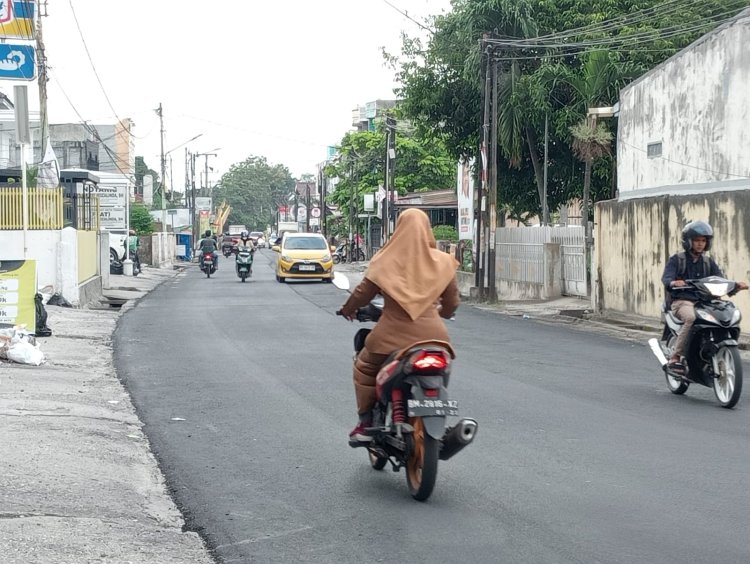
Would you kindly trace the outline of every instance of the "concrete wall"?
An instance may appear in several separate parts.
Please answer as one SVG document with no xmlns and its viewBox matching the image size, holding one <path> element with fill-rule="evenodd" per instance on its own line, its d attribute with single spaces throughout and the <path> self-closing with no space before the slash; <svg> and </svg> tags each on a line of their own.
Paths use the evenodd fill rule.
<svg viewBox="0 0 750 564">
<path fill-rule="evenodd" d="M 747 157 L 747 149 L 750 145 L 750 53 L 750 10 L 740 17 L 704 37 L 621 91 L 617 149 L 618 171 L 618 188 L 621 196 L 631 191 L 686 184 L 697 184 L 750 177 L 750 162 Z M 662 142 L 662 156 L 647 156 L 647 145 Z"/>
<path fill-rule="evenodd" d="M 37 261 L 37 283 L 38 289 L 45 289 L 60 293 L 70 302 L 75 305 L 80 304 L 78 273 L 78 246 L 77 231 L 71 227 L 60 230 L 28 230 L 28 258 Z M 23 231 L 0 231 L 0 260 L 7 259 L 23 259 Z"/>
<path fill-rule="evenodd" d="M 170 268 L 176 261 L 176 239 L 174 234 L 160 232 L 151 234 L 149 265 L 161 268 Z"/>
<path fill-rule="evenodd" d="M 680 235 L 682 227 L 691 220 L 707 220 L 714 229 L 715 235 L 711 253 L 728 278 L 747 281 L 750 277 L 750 190 L 688 196 L 664 196 L 623 201 L 609 201 L 596 204 L 595 263 L 594 300 L 596 308 L 601 311 L 631 313 L 658 318 L 664 297 L 661 276 L 668 257 L 681 250 Z M 732 299 L 744 313 L 743 331 L 750 331 L 750 292 L 741 292 Z"/>
</svg>

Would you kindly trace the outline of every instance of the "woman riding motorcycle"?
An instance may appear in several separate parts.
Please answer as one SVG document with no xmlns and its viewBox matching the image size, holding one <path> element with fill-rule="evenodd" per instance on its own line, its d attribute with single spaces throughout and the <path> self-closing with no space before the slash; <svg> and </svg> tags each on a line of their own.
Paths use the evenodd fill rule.
<svg viewBox="0 0 750 564">
<path fill-rule="evenodd" d="M 451 318 L 459 304 L 459 293 L 455 275 L 458 262 L 449 255 L 438 250 L 427 215 L 419 209 L 406 209 L 399 217 L 392 238 L 371 260 L 362 282 L 357 286 L 341 309 L 341 314 L 350 321 L 354 319 L 358 308 L 365 306 L 379 293 L 384 297 L 383 315 L 365 340 L 365 346 L 355 360 L 353 375 L 359 422 L 349 435 L 351 441 L 367 443 L 373 439 L 364 430 L 372 423 L 371 409 L 375 401 L 375 378 L 381 366 L 392 352 L 419 341 L 431 339 L 449 342 L 448 333 L 442 318 Z"/>
</svg>

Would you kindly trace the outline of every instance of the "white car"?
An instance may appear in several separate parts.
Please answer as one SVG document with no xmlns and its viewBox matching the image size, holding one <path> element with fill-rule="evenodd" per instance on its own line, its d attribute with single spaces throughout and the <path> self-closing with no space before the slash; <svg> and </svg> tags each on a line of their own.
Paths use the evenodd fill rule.
<svg viewBox="0 0 750 564">
<path fill-rule="evenodd" d="M 255 245 L 259 248 L 266 248 L 266 241 L 264 237 L 262 236 L 257 239 L 257 245 Z"/>
</svg>

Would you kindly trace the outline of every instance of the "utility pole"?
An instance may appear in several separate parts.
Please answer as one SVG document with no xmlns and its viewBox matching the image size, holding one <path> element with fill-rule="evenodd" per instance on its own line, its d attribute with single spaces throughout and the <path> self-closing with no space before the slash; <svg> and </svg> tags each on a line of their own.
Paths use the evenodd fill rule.
<svg viewBox="0 0 750 564">
<path fill-rule="evenodd" d="M 386 155 L 385 178 L 385 188 L 386 194 L 383 206 L 384 236 L 383 245 L 387 242 L 390 236 L 390 220 L 393 213 L 392 187 L 394 183 L 395 155 L 396 137 L 396 121 L 391 115 L 386 115 Z"/>
<path fill-rule="evenodd" d="M 306 227 L 305 231 L 308 232 L 310 231 L 310 225 L 311 205 L 310 182 L 306 180 L 306 211 L 307 209 L 306 218 Z"/>
<path fill-rule="evenodd" d="M 196 202 L 196 193 L 195 172 L 196 154 L 190 153 L 191 193 L 192 228 L 193 246 L 197 246 L 197 235 L 198 230 L 197 225 Z"/>
<path fill-rule="evenodd" d="M 326 190 L 323 170 L 323 166 L 319 164 L 318 173 L 318 179 L 320 199 L 321 217 L 321 229 L 324 237 L 328 240 L 327 228 L 326 213 Z"/>
<path fill-rule="evenodd" d="M 49 132 L 47 102 L 47 85 L 48 79 L 47 72 L 45 47 L 43 39 L 43 17 L 47 17 L 47 2 L 39 2 L 36 26 L 36 36 L 38 76 L 38 83 L 40 110 L 40 128 L 41 160 L 44 160 Z M 32 147 L 32 161 L 33 159 L 33 145 Z M 42 13 L 42 7 L 44 7 L 44 13 Z"/>
<path fill-rule="evenodd" d="M 548 192 L 548 155 L 549 133 L 549 120 L 548 112 L 545 113 L 545 129 L 544 152 L 543 184 L 543 225 L 549 225 L 550 221 L 547 198 Z"/>
<path fill-rule="evenodd" d="M 477 271 L 476 281 L 480 300 L 485 298 L 485 275 L 486 271 L 485 262 L 486 254 L 483 243 L 485 238 L 486 220 L 484 216 L 486 208 L 486 198 L 488 191 L 488 177 L 490 104 L 491 88 L 490 49 L 486 42 L 487 34 L 485 34 L 480 44 L 483 52 L 483 68 L 485 76 L 483 121 L 482 130 L 482 144 L 481 151 L 482 166 L 481 187 L 478 196 L 479 213 L 477 219 Z"/>
<path fill-rule="evenodd" d="M 160 154 L 161 168 L 160 189 L 162 217 L 162 231 L 167 232 L 166 221 L 166 203 L 165 184 L 166 164 L 164 152 L 164 135 L 163 114 L 162 105 L 160 102 L 157 112 L 160 119 Z"/>
<path fill-rule="evenodd" d="M 487 298 L 491 301 L 497 301 L 495 265 L 496 261 L 496 249 L 497 207 L 497 173 L 498 141 L 497 137 L 498 131 L 498 62 L 493 59 L 490 61 L 492 68 L 492 108 L 490 166 L 490 188 L 488 196 L 489 220 L 488 253 L 487 267 L 488 293 Z"/>
</svg>

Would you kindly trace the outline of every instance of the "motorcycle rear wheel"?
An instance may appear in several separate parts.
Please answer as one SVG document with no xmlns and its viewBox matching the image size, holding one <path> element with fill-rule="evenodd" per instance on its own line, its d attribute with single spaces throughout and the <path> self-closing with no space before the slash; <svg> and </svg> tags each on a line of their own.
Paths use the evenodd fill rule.
<svg viewBox="0 0 750 564">
<path fill-rule="evenodd" d="M 240 273 L 241 281 L 243 284 L 246 280 L 246 278 L 247 274 L 245 272 L 241 272 L 243 273 Z"/>
<path fill-rule="evenodd" d="M 674 395 L 681 395 L 685 393 L 689 387 L 689 383 L 679 378 L 672 376 L 669 372 L 665 370 L 665 375 L 668 388 Z M 674 349 L 676 338 L 673 336 L 669 338 L 666 346 L 662 345 L 663 352 L 667 358 L 670 358 Z"/>
<path fill-rule="evenodd" d="M 720 404 L 725 408 L 733 408 L 739 400 L 742 392 L 742 364 L 740 354 L 736 347 L 731 347 L 721 346 L 716 354 L 720 372 L 719 376 L 714 378 L 713 386 L 716 397 Z"/>
<path fill-rule="evenodd" d="M 335 253 L 332 257 L 333 263 L 335 264 L 339 264 L 341 260 L 340 256 L 336 254 Z"/>
<path fill-rule="evenodd" d="M 436 484 L 439 449 L 439 442 L 427 434 L 422 417 L 412 417 L 409 422 L 414 429 L 412 440 L 412 447 L 406 465 L 406 476 L 408 488 L 413 498 L 419 501 L 424 501 L 430 496 Z"/>
</svg>

